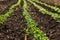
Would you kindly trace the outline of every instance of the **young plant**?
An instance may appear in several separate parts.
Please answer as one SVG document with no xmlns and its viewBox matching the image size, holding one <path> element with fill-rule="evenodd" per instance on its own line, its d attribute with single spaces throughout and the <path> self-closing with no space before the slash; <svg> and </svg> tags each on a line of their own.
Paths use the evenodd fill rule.
<svg viewBox="0 0 60 40">
<path fill-rule="evenodd" d="M 32 1 L 28 1 L 35 6 L 35 7 L 39 9 L 39 11 L 43 14 L 47 14 L 51 16 L 52 18 L 53 16 L 53 20 L 54 19 L 58 22 L 60 22 L 60 15 L 59 14 L 48 11 L 42 7 L 38 5 Z"/>
<path fill-rule="evenodd" d="M 10 7 L 8 11 L 9 12 L 6 12 L 3 16 L 1 13 L 0 18 L 0 24 L 4 24 L 2 23 L 7 20 L 8 16 L 9 18 L 13 12 L 13 10 L 15 7 L 20 5 L 21 0 L 18 0 L 18 2 Z"/>
<path fill-rule="evenodd" d="M 26 32 L 29 36 L 29 34 L 33 35 L 36 40 L 49 40 L 47 36 L 46 38 L 46 36 L 40 29 L 36 27 L 35 21 L 33 20 L 29 14 L 26 9 L 27 9 L 27 2 L 24 0 L 23 11 L 24 9 L 23 14 L 25 18 L 27 23 L 27 27 Z"/>
</svg>

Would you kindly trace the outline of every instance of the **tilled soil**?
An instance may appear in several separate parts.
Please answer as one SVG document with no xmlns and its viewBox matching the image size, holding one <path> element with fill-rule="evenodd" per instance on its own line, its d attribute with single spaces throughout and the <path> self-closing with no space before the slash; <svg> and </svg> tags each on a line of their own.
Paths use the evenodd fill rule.
<svg viewBox="0 0 60 40">
<path fill-rule="evenodd" d="M 51 4 L 58 6 L 60 6 L 60 0 L 39 0 L 46 3 Z"/>
<path fill-rule="evenodd" d="M 58 23 L 54 20 L 53 19 L 52 17 L 48 15 L 44 15 L 40 12 L 39 11 L 39 10 L 30 3 L 28 1 L 28 6 L 27 10 L 28 10 L 32 18 L 36 21 L 37 25 L 37 27 L 39 27 L 42 31 L 46 33 L 46 34 L 49 38 L 51 40 L 60 40 L 60 23 Z"/>
<path fill-rule="evenodd" d="M 48 11 L 55 13 L 56 13 L 60 14 L 56 11 L 55 11 L 52 9 L 46 6 L 36 2 L 35 3 L 39 5 Z M 49 3 L 48 5 L 50 5 Z M 52 6 L 54 6 L 53 4 Z M 44 3 L 44 2 L 43 1 L 43 3 Z M 47 4 L 47 3 L 46 2 L 46 4 Z M 58 7 L 58 6 L 57 5 L 57 7 Z"/>
<path fill-rule="evenodd" d="M 6 1 L 1 2 L 0 0 L 0 14 L 4 14 L 8 11 L 9 7 L 18 1 L 19 0 L 8 0 Z"/>
<path fill-rule="evenodd" d="M 26 32 L 25 34 L 24 28 L 28 27 L 27 26 L 26 21 L 23 15 L 23 11 L 22 7 L 23 5 L 23 1 L 22 1 L 20 6 L 15 8 L 13 13 L 12 13 L 11 17 L 10 17 L 1 25 L 0 26 L 0 40 L 24 40 L 25 38 Z M 37 27 L 41 29 L 45 34 L 46 32 L 47 38 L 48 36 L 50 40 L 60 40 L 60 23 L 58 23 L 54 20 L 53 19 L 52 17 L 48 15 L 44 15 L 40 12 L 39 12 L 37 8 L 32 5 L 32 4 L 28 2 L 27 1 L 28 5 L 27 9 L 30 14 L 32 18 L 33 19 L 34 19 L 37 25 Z M 8 8 L 12 5 L 18 1 L 16 0 L 11 1 L 13 0 L 6 2 L 0 2 L 0 6 L 1 10 L 0 14 L 3 14 L 8 11 Z M 27 36 L 27 40 L 33 40 L 34 39 L 32 35 L 28 35 L 30 36 Z M 2 7 L 3 5 L 3 9 Z M 45 6 L 45 8 L 46 8 L 46 7 Z M 47 8 L 47 10 L 48 10 L 48 9 Z M 49 9 L 49 11 L 50 11 L 50 10 Z"/>
<path fill-rule="evenodd" d="M 22 14 L 22 10 L 20 5 L 18 8 L 16 8 L 14 12 L 11 16 L 12 17 L 9 17 L 7 21 L 2 25 L 1 24 L 0 31 L 0 40 L 24 40 L 25 33 L 24 30 L 25 26 L 26 28 L 26 23 L 24 18 Z"/>
<path fill-rule="evenodd" d="M 22 1 L 20 6 L 15 8 L 13 14 L 10 16 L 12 17 L 10 17 L 1 25 L 0 26 L 0 40 L 25 40 L 25 36 L 26 34 L 24 30 L 24 28 L 26 28 L 27 27 L 25 19 L 22 12 L 23 12 L 22 8 L 23 4 Z M 33 38 L 34 37 L 30 35 L 28 36 L 27 37 L 28 40 L 32 40 Z"/>
</svg>

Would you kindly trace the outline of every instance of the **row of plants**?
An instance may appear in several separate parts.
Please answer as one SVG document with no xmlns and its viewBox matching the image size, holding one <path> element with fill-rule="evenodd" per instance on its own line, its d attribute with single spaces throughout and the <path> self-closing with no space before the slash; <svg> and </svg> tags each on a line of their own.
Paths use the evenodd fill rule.
<svg viewBox="0 0 60 40">
<path fill-rule="evenodd" d="M 43 33 L 45 32 L 43 32 L 37 27 L 35 26 L 37 26 L 35 22 L 31 17 L 29 14 L 29 12 L 27 10 L 27 4 L 26 0 L 22 0 L 24 1 L 23 10 L 23 16 L 25 17 L 27 24 L 27 28 L 25 30 L 28 36 L 29 35 L 33 35 L 35 39 L 36 40 L 49 40 L 48 37 Z"/>
<path fill-rule="evenodd" d="M 49 15 L 58 22 L 60 22 L 60 15 L 59 14 L 48 11 L 39 5 L 34 2 L 30 0 L 27 0 L 32 4 L 37 8 L 38 8 L 41 13 L 44 14 L 48 14 Z"/>
<path fill-rule="evenodd" d="M 38 0 L 31 0 L 33 1 L 41 4 L 52 9 L 57 12 L 60 13 L 60 8 L 59 8 L 56 6 L 49 5 Z"/>
<path fill-rule="evenodd" d="M 17 3 L 12 5 L 9 9 L 4 15 L 2 13 L 0 16 L 0 24 L 4 24 L 2 23 L 7 20 L 8 17 L 10 17 L 14 10 L 14 8 L 20 5 L 21 0 L 17 0 L 19 1 Z"/>
</svg>

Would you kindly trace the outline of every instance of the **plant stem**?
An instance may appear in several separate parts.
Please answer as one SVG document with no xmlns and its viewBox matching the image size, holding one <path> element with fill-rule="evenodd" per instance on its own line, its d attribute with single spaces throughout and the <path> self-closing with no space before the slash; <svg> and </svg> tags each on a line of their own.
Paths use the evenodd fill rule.
<svg viewBox="0 0 60 40">
<path fill-rule="evenodd" d="M 24 0 L 23 11 L 24 9 L 23 14 L 25 18 L 27 23 L 27 27 L 26 32 L 29 36 L 29 34 L 33 35 L 36 40 L 49 40 L 47 36 L 46 38 L 46 36 L 40 29 L 36 27 L 35 21 L 33 20 L 29 14 L 26 9 L 27 9 L 27 2 Z"/>
</svg>

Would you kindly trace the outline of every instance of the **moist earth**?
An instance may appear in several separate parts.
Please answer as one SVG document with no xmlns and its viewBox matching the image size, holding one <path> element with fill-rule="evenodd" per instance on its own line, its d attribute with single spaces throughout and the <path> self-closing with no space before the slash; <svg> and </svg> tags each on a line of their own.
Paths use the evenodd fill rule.
<svg viewBox="0 0 60 40">
<path fill-rule="evenodd" d="M 0 40 L 24 40 L 25 38 L 26 32 L 25 34 L 24 28 L 28 27 L 27 26 L 26 21 L 23 15 L 23 7 L 22 9 L 23 5 L 23 1 L 21 1 L 21 5 L 15 8 L 14 7 L 14 12 L 12 14 L 4 23 L 0 25 Z M 40 30 L 42 30 L 47 36 L 50 40 L 60 40 L 60 23 L 56 22 L 52 17 L 48 15 L 44 15 L 40 12 L 39 11 L 35 6 L 28 2 L 27 3 L 28 5 L 27 10 L 31 16 L 33 20 L 35 20 L 36 23 L 38 28 L 40 28 Z M 18 1 L 16 0 L 12 0 L 8 1 L 0 2 L 0 14 L 3 14 L 7 12 L 9 7 Z M 34 37 L 32 35 L 28 35 L 30 36 L 27 36 L 27 40 L 34 40 Z M 43 6 L 43 7 L 47 9 L 46 7 Z M 48 9 L 50 12 L 51 10 Z M 44 2 L 45 2 L 45 1 L 44 0 Z M 41 6 L 42 6 L 42 5 L 41 4 Z"/>
</svg>

